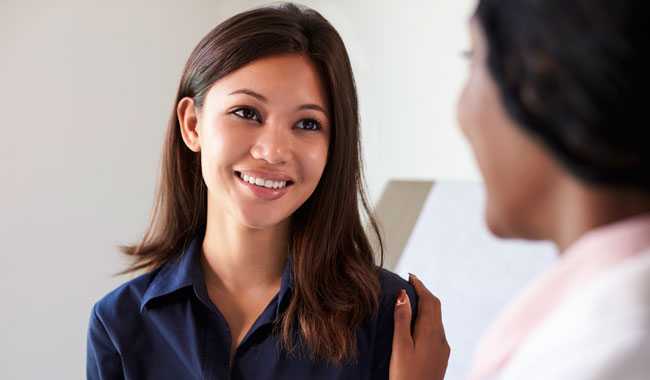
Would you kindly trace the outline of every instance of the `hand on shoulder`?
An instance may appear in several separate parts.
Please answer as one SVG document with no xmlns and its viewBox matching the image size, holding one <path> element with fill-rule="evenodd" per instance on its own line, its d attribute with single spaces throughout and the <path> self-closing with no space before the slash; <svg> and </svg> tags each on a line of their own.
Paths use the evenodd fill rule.
<svg viewBox="0 0 650 380">
<path fill-rule="evenodd" d="M 406 291 L 402 290 L 399 295 L 394 310 L 395 315 L 394 334 L 390 367 L 390 380 L 440 380 L 444 379 L 450 353 L 450 348 L 447 342 L 442 321 L 440 300 L 429 291 L 417 277 L 411 275 L 409 281 L 415 289 L 418 299 L 418 314 L 413 333 L 411 331 L 411 323 L 412 315 L 410 301 Z"/>
</svg>

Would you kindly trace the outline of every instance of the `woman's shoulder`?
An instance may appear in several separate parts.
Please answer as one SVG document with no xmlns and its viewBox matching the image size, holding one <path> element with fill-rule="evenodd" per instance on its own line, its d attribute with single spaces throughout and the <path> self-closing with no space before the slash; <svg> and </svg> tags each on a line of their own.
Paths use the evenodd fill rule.
<svg viewBox="0 0 650 380">
<path fill-rule="evenodd" d="M 392 314 L 396 300 L 402 289 L 406 291 L 410 301 L 414 313 L 417 309 L 417 297 L 414 288 L 409 282 L 398 275 L 384 268 L 379 268 L 379 277 L 381 289 L 380 304 L 380 313 L 389 310 Z"/>
<path fill-rule="evenodd" d="M 123 283 L 107 293 L 94 303 L 91 318 L 97 318 L 101 320 L 103 324 L 122 319 L 126 316 L 133 316 L 138 315 L 147 290 L 159 271 L 155 270 L 140 275 Z"/>
<path fill-rule="evenodd" d="M 141 311 L 141 305 L 147 290 L 158 272 L 157 270 L 138 276 L 118 286 L 99 299 L 93 306 L 90 314 L 87 337 L 87 344 L 89 356 L 92 360 L 110 363 L 110 358 L 114 358 L 128 350 L 133 336 L 141 333 L 145 324 Z"/>
<path fill-rule="evenodd" d="M 407 281 L 398 275 L 390 271 L 383 268 L 379 268 L 379 277 L 381 289 L 379 305 L 376 316 L 371 319 L 369 335 L 371 336 L 368 342 L 370 346 L 369 350 L 372 352 L 371 367 L 371 378 L 375 378 L 388 379 L 390 359 L 392 346 L 394 323 L 394 311 L 396 300 L 402 289 L 406 290 L 411 302 L 412 311 L 415 318 L 417 307 L 417 299 L 413 286 Z"/>
</svg>

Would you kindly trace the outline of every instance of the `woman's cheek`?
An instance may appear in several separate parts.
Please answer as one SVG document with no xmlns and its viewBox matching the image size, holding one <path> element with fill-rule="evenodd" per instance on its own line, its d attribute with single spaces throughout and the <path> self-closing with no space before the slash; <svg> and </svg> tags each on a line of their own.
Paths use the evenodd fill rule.
<svg viewBox="0 0 650 380">
<path fill-rule="evenodd" d="M 229 144 L 229 136 L 223 132 L 227 129 L 227 125 L 207 125 L 202 129 L 201 144 L 201 163 L 204 180 L 208 188 L 214 188 L 218 183 L 224 179 L 219 177 L 225 173 L 222 173 L 228 166 L 233 164 L 232 160 L 229 156 L 233 155 L 228 150 L 232 144 Z"/>
<path fill-rule="evenodd" d="M 314 177 L 316 185 L 319 182 L 327 162 L 328 154 L 328 148 L 326 143 L 322 143 L 324 144 L 320 144 L 318 148 L 311 150 L 311 153 L 309 157 L 309 166 L 310 176 Z"/>
</svg>

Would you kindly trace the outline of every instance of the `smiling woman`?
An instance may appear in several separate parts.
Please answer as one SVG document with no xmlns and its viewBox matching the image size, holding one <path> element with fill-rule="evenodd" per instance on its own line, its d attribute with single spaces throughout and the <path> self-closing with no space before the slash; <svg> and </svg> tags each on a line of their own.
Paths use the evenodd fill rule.
<svg viewBox="0 0 650 380">
<path fill-rule="evenodd" d="M 266 228 L 289 222 L 287 217 L 308 199 L 318 185 L 327 160 L 330 130 L 325 91 L 322 87 L 317 68 L 306 55 L 293 53 L 261 58 L 239 69 L 219 80 L 210 88 L 199 110 L 191 98 L 185 97 L 178 103 L 178 116 L 184 141 L 192 151 L 201 152 L 203 178 L 209 191 L 213 196 L 208 198 L 208 210 L 214 200 L 218 213 L 237 218 L 240 224 L 253 228 Z"/>
<path fill-rule="evenodd" d="M 334 28 L 317 12 L 287 4 L 240 13 L 219 25 L 201 40 L 186 64 L 167 131 L 159 189 L 150 226 L 140 242 L 123 250 L 135 260 L 127 272 L 143 270 L 147 272 L 119 287 L 100 300 L 92 310 L 88 338 L 88 378 L 179 379 L 269 379 L 292 378 L 380 379 L 388 377 L 396 298 L 416 300 L 411 285 L 377 265 L 360 214 L 365 211 L 374 232 L 378 234 L 364 195 L 361 170 L 358 110 L 354 80 L 345 46 Z"/>
</svg>

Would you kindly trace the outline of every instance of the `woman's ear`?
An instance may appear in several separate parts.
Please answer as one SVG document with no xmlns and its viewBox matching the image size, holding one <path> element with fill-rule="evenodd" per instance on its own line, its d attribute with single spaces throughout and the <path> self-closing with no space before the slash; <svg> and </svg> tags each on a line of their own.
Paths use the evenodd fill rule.
<svg viewBox="0 0 650 380">
<path fill-rule="evenodd" d="M 183 140 L 187 147 L 194 152 L 200 152 L 200 145 L 198 125 L 198 114 L 192 98 L 184 97 L 178 102 L 177 109 L 177 115 Z"/>
</svg>

